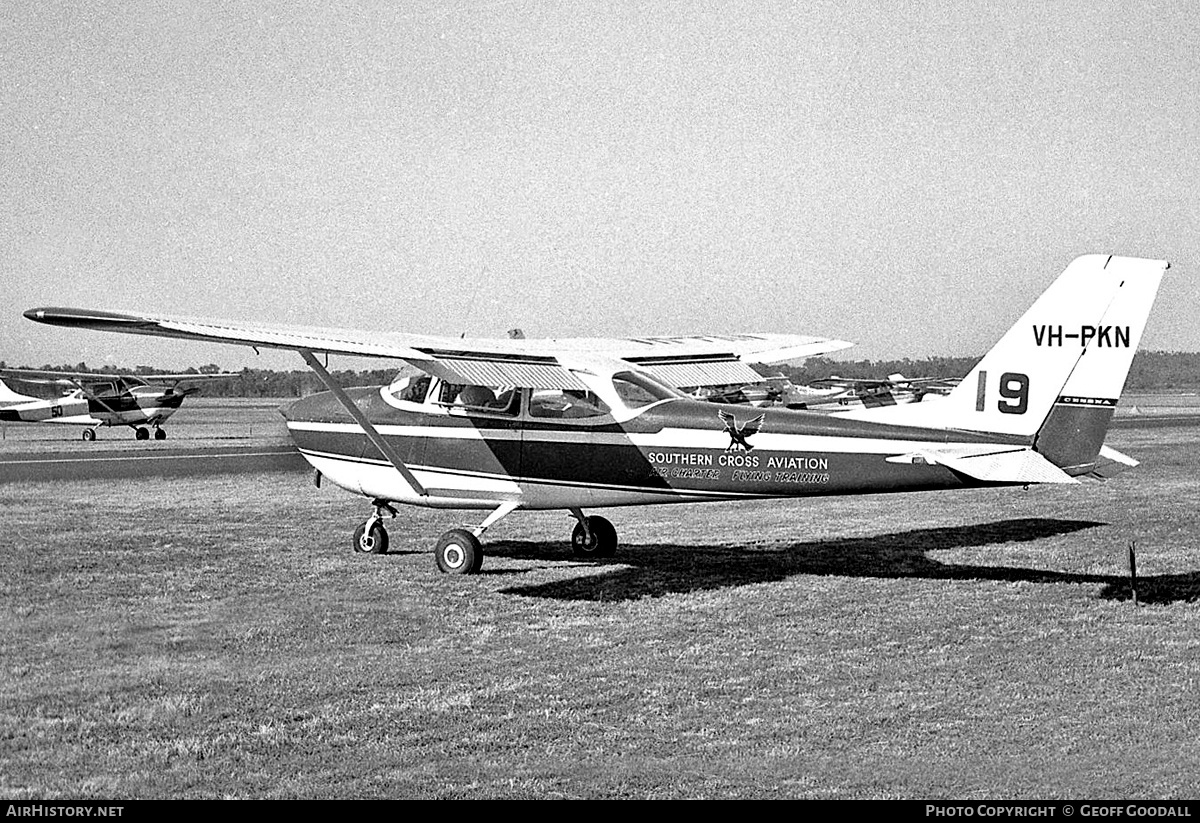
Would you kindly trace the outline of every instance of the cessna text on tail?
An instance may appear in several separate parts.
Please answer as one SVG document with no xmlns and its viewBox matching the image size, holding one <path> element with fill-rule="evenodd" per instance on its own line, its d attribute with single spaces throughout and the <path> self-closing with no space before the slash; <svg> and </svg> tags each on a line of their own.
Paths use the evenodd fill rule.
<svg viewBox="0 0 1200 823">
<path fill-rule="evenodd" d="M 301 452 L 325 479 L 373 502 L 373 512 L 354 534 L 353 546 L 364 553 L 388 550 L 383 521 L 394 503 L 488 510 L 480 523 L 446 532 L 436 544 L 436 563 L 447 573 L 472 573 L 483 563 L 482 533 L 514 510 L 564 508 L 577 519 L 571 542 L 579 555 L 610 556 L 617 549 L 617 533 L 608 519 L 583 514 L 587 507 L 954 489 L 1045 483 L 1075 484 L 1084 476 L 1103 478 L 1136 462 L 1104 446 L 1104 436 L 1167 263 L 1101 254 L 1077 258 L 959 384 L 936 402 L 860 409 L 834 416 L 789 409 L 722 406 L 688 397 L 675 387 L 751 382 L 758 376 L 748 364 L 773 363 L 828 351 L 832 341 L 776 335 L 749 335 L 732 338 L 642 338 L 634 340 L 481 340 L 320 330 L 57 308 L 32 309 L 25 316 L 54 325 L 296 350 L 330 390 L 295 402 L 286 412 L 289 431 Z M 399 358 L 426 373 L 382 387 L 342 390 L 316 356 L 321 352 Z M 1126 328 L 1129 346 L 1104 345 L 1098 332 L 1079 346 L 1042 346 L 1029 329 L 1082 329 Z"/>
</svg>

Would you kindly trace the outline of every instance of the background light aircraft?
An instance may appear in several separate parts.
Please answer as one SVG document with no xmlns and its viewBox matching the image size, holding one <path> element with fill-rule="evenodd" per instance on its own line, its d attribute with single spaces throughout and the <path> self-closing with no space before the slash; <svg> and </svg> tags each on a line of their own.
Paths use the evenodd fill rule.
<svg viewBox="0 0 1200 823">
<path fill-rule="evenodd" d="M 868 408 L 920 402 L 928 398 L 937 398 L 947 395 L 960 382 L 961 378 L 907 378 L 900 374 L 894 374 L 884 378 L 847 378 L 835 376 L 813 381 L 813 387 L 832 389 L 840 393 L 819 401 L 823 404 L 833 403 L 842 407 L 864 407 Z M 808 408 L 816 408 L 816 404 L 809 404 Z"/>
<path fill-rule="evenodd" d="M 835 412 L 857 407 L 870 407 L 918 402 L 928 397 L 944 396 L 959 382 L 960 378 L 906 378 L 898 373 L 885 378 L 845 378 L 835 376 L 814 380 L 809 385 L 795 385 L 784 374 L 765 377 L 755 384 L 691 387 L 683 390 L 690 396 L 716 403 L 750 405 L 759 407 L 779 405 L 794 409 Z"/>
<path fill-rule="evenodd" d="M 0 422 L 42 422 L 88 426 L 82 433 L 82 440 L 94 441 L 98 427 L 124 425 L 134 429 L 136 439 L 166 439 L 167 433 L 161 425 L 179 409 L 185 397 L 200 389 L 195 385 L 179 388 L 184 383 L 192 384 L 238 376 L 234 373 L 143 375 L 49 371 L 18 369 L 0 369 L 0 375 L 9 382 L 0 381 Z M 9 383 L 25 388 L 29 395 L 16 393 Z"/>
<path fill-rule="evenodd" d="M 713 403 L 741 405 L 766 406 L 784 404 L 787 396 L 801 387 L 794 386 L 783 374 L 761 378 L 753 383 L 687 387 L 681 389 L 686 395 Z"/>
<path fill-rule="evenodd" d="M 355 550 L 382 554 L 389 543 L 381 520 L 396 513 L 391 503 L 490 510 L 479 525 L 448 530 L 435 545 L 436 564 L 447 573 L 475 573 L 483 562 L 481 534 L 515 509 L 568 509 L 577 521 L 571 542 L 580 556 L 610 556 L 617 548 L 617 532 L 607 518 L 583 514 L 586 507 L 912 491 L 1077 482 L 1080 476 L 1104 478 L 1137 462 L 1102 444 L 1167 262 L 1093 254 L 1075 260 L 960 383 L 940 402 L 867 408 L 836 416 L 783 408 L 741 409 L 690 398 L 674 387 L 754 381 L 752 363 L 779 362 L 813 354 L 829 341 L 774 335 L 609 340 L 475 340 L 402 334 L 375 334 L 58 308 L 30 309 L 27 318 L 52 325 L 296 350 L 330 390 L 301 399 L 286 409 L 287 426 L 301 453 L 332 483 L 373 501 L 374 511 L 353 535 Z M 343 390 L 316 356 L 321 353 L 401 358 L 425 373 L 388 386 Z"/>
</svg>

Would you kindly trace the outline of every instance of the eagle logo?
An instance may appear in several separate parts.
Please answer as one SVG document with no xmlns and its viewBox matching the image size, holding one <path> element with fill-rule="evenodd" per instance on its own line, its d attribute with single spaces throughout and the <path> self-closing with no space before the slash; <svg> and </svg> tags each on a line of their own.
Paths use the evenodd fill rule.
<svg viewBox="0 0 1200 823">
<path fill-rule="evenodd" d="M 736 451 L 740 450 L 750 452 L 754 447 L 748 442 L 748 438 L 758 432 L 760 428 L 765 415 L 760 415 L 739 425 L 734 414 L 721 410 L 717 413 L 724 426 L 724 431 L 730 436 L 731 442 L 725 451 Z"/>
</svg>

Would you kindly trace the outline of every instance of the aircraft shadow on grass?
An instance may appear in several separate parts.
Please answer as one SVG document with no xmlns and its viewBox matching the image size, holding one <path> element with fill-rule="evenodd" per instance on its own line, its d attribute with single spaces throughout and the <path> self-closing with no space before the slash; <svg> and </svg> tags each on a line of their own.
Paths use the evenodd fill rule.
<svg viewBox="0 0 1200 823">
<path fill-rule="evenodd" d="M 1128 575 L 1083 574 L 1001 566 L 962 565 L 931 560 L 926 552 L 1032 541 L 1078 532 L 1107 524 L 1094 521 L 1028 518 L 961 526 L 911 530 L 864 537 L 805 541 L 774 548 L 731 546 L 689 546 L 674 544 L 622 545 L 609 573 L 541 584 L 506 588 L 504 593 L 565 600 L 604 601 L 627 600 L 777 581 L 802 574 L 871 578 L 910 578 L 1045 583 L 1103 584 L 1102 599 L 1132 600 L 1131 582 Z M 1139 577 L 1137 583 L 1138 602 L 1160 604 L 1200 600 L 1200 572 Z M 562 550 L 531 541 L 499 541 L 489 546 L 489 555 L 517 559 L 562 560 Z"/>
</svg>

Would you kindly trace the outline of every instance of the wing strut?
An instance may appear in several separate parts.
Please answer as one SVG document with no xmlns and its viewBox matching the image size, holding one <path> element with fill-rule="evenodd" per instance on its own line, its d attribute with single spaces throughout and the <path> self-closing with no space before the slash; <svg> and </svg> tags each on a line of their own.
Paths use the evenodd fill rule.
<svg viewBox="0 0 1200 823">
<path fill-rule="evenodd" d="M 361 428 L 372 443 L 387 459 L 418 496 L 425 497 L 429 494 L 392 447 L 379 433 L 366 416 L 335 381 L 310 350 L 298 349 L 300 354 L 307 364 L 334 395 Z"/>
</svg>

